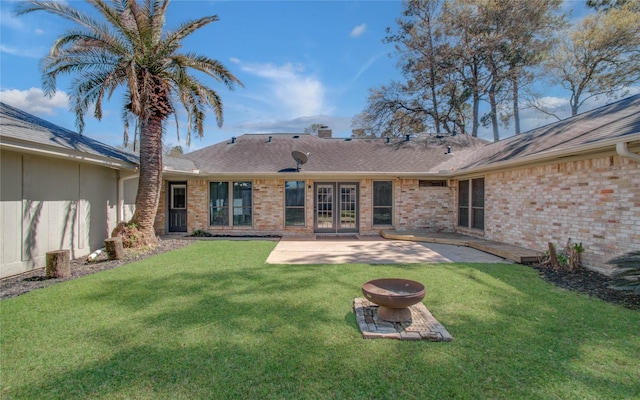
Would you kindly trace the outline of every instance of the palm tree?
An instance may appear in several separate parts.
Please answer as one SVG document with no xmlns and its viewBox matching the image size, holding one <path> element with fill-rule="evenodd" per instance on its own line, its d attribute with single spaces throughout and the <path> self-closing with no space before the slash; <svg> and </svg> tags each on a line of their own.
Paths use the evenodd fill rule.
<svg viewBox="0 0 640 400">
<path fill-rule="evenodd" d="M 104 97 L 110 98 L 116 89 L 124 87 L 125 95 L 123 113 L 125 143 L 130 120 L 135 121 L 140 143 L 139 185 L 136 200 L 136 210 L 130 222 L 136 224 L 143 238 L 143 244 L 156 244 L 154 222 L 159 202 L 162 179 L 162 135 L 165 122 L 170 115 L 175 113 L 175 104 L 182 104 L 188 115 L 187 145 L 193 129 L 201 137 L 207 109 L 212 107 L 219 127 L 223 122 L 223 106 L 219 95 L 189 74 L 193 70 L 202 72 L 214 78 L 231 90 L 242 83 L 219 62 L 206 56 L 179 52 L 182 40 L 199 29 L 218 20 L 216 14 L 185 22 L 177 30 L 165 31 L 165 14 L 170 0 L 112 0 L 109 5 L 105 0 L 86 0 L 104 20 L 100 21 L 71 7 L 64 2 L 31 0 L 18 6 L 17 14 L 21 15 L 37 11 L 45 11 L 74 22 L 76 27 L 62 34 L 53 44 L 49 55 L 43 59 L 43 86 L 46 94 L 53 95 L 56 90 L 56 77 L 63 74 L 73 75 L 70 101 L 76 115 L 76 125 L 81 133 L 84 127 L 84 116 L 90 107 L 94 107 L 94 116 L 100 121 Z"/>
</svg>

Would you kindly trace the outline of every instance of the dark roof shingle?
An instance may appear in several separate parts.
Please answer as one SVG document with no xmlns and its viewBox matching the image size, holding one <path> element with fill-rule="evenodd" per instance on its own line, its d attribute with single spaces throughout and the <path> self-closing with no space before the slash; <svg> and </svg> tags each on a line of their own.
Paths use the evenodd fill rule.
<svg viewBox="0 0 640 400">
<path fill-rule="evenodd" d="M 325 139 L 306 134 L 245 134 L 234 140 L 228 140 L 182 156 L 193 161 L 202 173 L 211 174 L 238 173 L 274 173 L 295 171 L 296 163 L 291 154 L 294 150 L 309 153 L 308 162 L 301 167 L 301 171 L 307 173 L 360 173 L 365 174 L 388 173 L 436 173 L 441 170 L 440 166 L 445 165 L 449 168 L 457 163 L 462 162 L 463 158 L 475 150 L 486 145 L 485 141 L 463 135 L 442 137 L 428 136 L 407 140 L 401 139 L 393 139 L 388 143 L 383 139 L 347 139 L 341 138 Z M 447 155 L 447 146 L 451 146 L 453 152 Z"/>
<path fill-rule="evenodd" d="M 132 153 L 113 147 L 54 124 L 4 103 L 0 102 L 0 139 L 10 138 L 43 146 L 48 146 L 69 151 L 73 151 L 105 157 L 133 164 L 138 164 L 138 157 Z"/>
</svg>

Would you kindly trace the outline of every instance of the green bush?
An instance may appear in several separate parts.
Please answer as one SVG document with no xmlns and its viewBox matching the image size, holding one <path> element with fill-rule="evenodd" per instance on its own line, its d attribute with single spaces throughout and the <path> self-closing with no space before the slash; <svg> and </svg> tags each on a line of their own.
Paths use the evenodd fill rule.
<svg viewBox="0 0 640 400">
<path fill-rule="evenodd" d="M 195 229 L 191 235 L 193 237 L 213 237 L 213 235 L 207 231 L 200 229 L 196 230 Z"/>
<path fill-rule="evenodd" d="M 613 259 L 608 262 L 610 264 L 616 265 L 620 270 L 614 273 L 613 276 L 614 280 L 610 283 L 609 287 L 616 290 L 634 291 L 636 294 L 640 294 L 640 251 L 631 252 Z"/>
</svg>

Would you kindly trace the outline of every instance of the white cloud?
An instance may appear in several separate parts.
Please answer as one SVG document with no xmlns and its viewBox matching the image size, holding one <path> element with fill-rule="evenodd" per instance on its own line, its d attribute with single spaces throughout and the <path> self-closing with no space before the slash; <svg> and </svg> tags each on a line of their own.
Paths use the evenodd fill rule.
<svg viewBox="0 0 640 400">
<path fill-rule="evenodd" d="M 236 129 L 243 132 L 260 133 L 302 133 L 304 129 L 314 124 L 320 124 L 327 125 L 333 132 L 333 137 L 346 137 L 350 135 L 351 118 L 326 115 L 314 115 L 285 120 L 270 121 L 262 122 L 258 121 L 244 122 L 233 126 L 232 129 Z"/>
<path fill-rule="evenodd" d="M 32 58 L 41 58 L 45 56 L 48 52 L 43 48 L 22 48 L 7 46 L 3 44 L 0 44 L 0 52 L 12 55 L 17 56 Z"/>
<path fill-rule="evenodd" d="M 380 58 L 386 54 L 387 53 L 384 52 L 377 54 L 372 57 L 369 58 L 356 74 L 351 80 L 352 82 L 355 81 L 366 71 Z"/>
<path fill-rule="evenodd" d="M 282 118 L 294 118 L 304 116 L 317 115 L 328 111 L 325 102 L 325 88 L 321 81 L 310 75 L 305 75 L 305 71 L 302 65 L 289 63 L 279 66 L 269 63 L 262 64 L 241 64 L 242 71 L 261 78 L 267 81 L 268 93 L 247 93 L 250 97 L 261 98 L 272 105 L 276 105 L 283 115 L 278 116 Z"/>
<path fill-rule="evenodd" d="M 20 30 L 24 29 L 24 25 L 21 19 L 15 16 L 12 11 L 9 7 L 3 7 L 0 11 L 0 21 L 3 26 L 11 28 Z"/>
<path fill-rule="evenodd" d="M 354 38 L 360 36 L 366 31 L 367 27 L 366 23 L 363 23 L 353 28 L 349 36 Z"/>
<path fill-rule="evenodd" d="M 51 98 L 45 96 L 42 90 L 37 88 L 31 88 L 27 90 L 20 90 L 10 89 L 0 91 L 0 101 L 4 102 L 17 108 L 36 115 L 56 115 L 55 108 L 67 108 L 68 104 L 68 96 L 65 92 L 59 91 Z"/>
</svg>

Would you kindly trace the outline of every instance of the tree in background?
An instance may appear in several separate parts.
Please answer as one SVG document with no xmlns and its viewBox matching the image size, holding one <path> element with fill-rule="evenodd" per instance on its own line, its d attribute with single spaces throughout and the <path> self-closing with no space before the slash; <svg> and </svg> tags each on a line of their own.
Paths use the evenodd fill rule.
<svg viewBox="0 0 640 400">
<path fill-rule="evenodd" d="M 396 135 L 420 131 L 406 132 L 417 127 L 434 130 L 436 134 L 454 131 L 466 134 L 466 122 L 471 120 L 471 134 L 476 137 L 481 122 L 492 126 L 495 140 L 499 140 L 499 120 L 507 121 L 514 117 L 516 134 L 520 132 L 518 107 L 521 88 L 532 81 L 534 68 L 542 61 L 542 55 L 551 45 L 553 29 L 561 26 L 564 17 L 560 12 L 561 0 L 508 0 L 479 2 L 474 0 L 410 0 L 403 3 L 403 14 L 397 20 L 398 28 L 394 33 L 388 27 L 385 42 L 394 44 L 401 59 L 399 66 L 405 78 L 406 83 L 396 82 L 371 90 L 364 115 L 353 121 L 354 125 L 363 121 L 378 135 Z M 483 100 L 490 104 L 490 113 L 480 116 L 480 104 Z"/>
<path fill-rule="evenodd" d="M 314 123 L 309 126 L 305 128 L 304 129 L 304 133 L 309 134 L 311 134 L 317 136 L 318 134 L 318 130 L 327 128 L 327 126 L 323 124 L 315 123 Z"/>
<path fill-rule="evenodd" d="M 570 93 L 571 116 L 576 115 L 586 100 L 601 95 L 614 98 L 628 87 L 640 81 L 640 2 L 629 2 L 616 8 L 610 7 L 593 15 L 589 15 L 568 30 L 559 35 L 559 44 L 553 48 L 544 65 L 552 83 L 559 84 Z"/>
<path fill-rule="evenodd" d="M 623 6 L 637 0 L 587 0 L 587 6 L 599 11 L 600 10 L 606 11 L 612 8 L 619 8 Z"/>
<path fill-rule="evenodd" d="M 70 97 L 76 116 L 76 125 L 81 133 L 84 126 L 84 116 L 92 105 L 96 119 L 101 119 L 104 96 L 110 97 L 117 88 L 124 88 L 126 94 L 122 113 L 125 126 L 125 143 L 130 120 L 134 120 L 140 143 L 140 165 L 138 190 L 135 203 L 136 210 L 129 224 L 136 225 L 142 237 L 141 245 L 153 245 L 158 242 L 153 228 L 159 202 L 162 179 L 162 135 L 165 122 L 170 115 L 175 113 L 175 106 L 181 103 L 187 113 L 188 123 L 186 140 L 188 145 L 192 130 L 202 137 L 207 108 L 213 109 L 219 127 L 223 122 L 223 105 L 218 93 L 206 86 L 189 73 L 191 69 L 204 73 L 231 89 L 242 83 L 219 62 L 203 55 L 179 52 L 183 40 L 197 30 L 218 20 L 217 16 L 207 16 L 183 23 L 177 30 L 165 31 L 165 14 L 170 0 L 114 1 L 110 5 L 102 0 L 87 0 L 104 20 L 100 21 L 71 7 L 65 2 L 33 0 L 19 5 L 17 11 L 19 15 L 40 11 L 48 12 L 73 22 L 76 27 L 60 36 L 53 45 L 49 55 L 43 60 L 44 92 L 50 95 L 56 92 L 56 78 L 61 74 L 74 75 Z"/>
<path fill-rule="evenodd" d="M 184 150 L 183 150 L 182 146 L 178 145 L 172 147 L 170 146 L 164 145 L 163 148 L 163 154 L 169 157 L 177 157 L 184 154 Z"/>
</svg>

